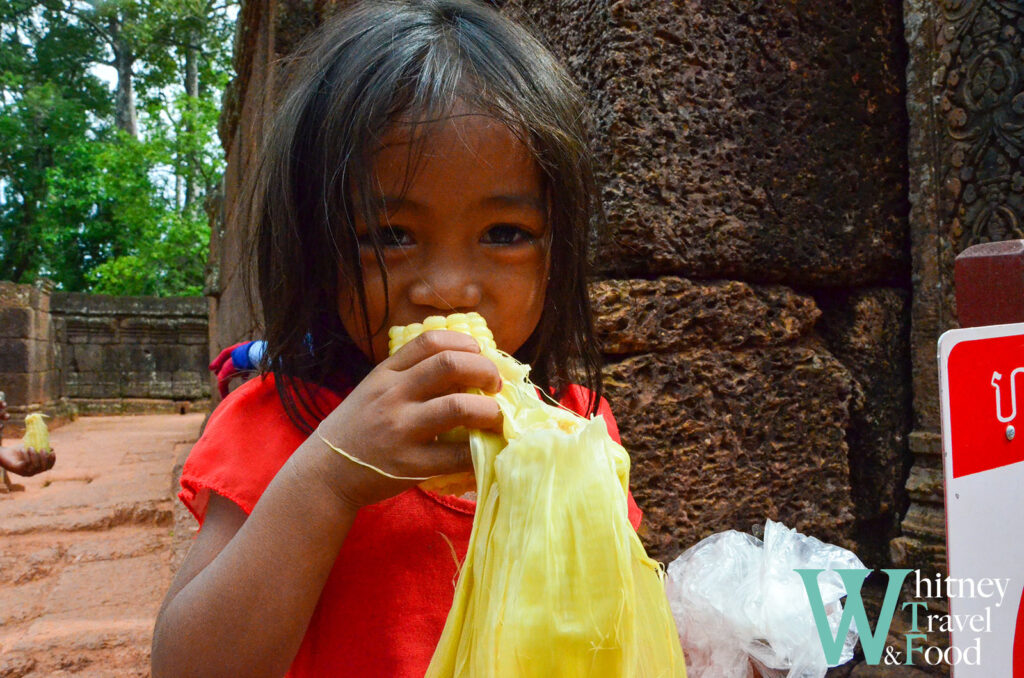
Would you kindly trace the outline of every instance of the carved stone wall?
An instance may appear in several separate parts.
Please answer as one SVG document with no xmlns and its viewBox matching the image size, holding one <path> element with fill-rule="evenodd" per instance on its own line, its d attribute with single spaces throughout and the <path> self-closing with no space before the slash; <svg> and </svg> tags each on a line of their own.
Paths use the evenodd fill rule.
<svg viewBox="0 0 1024 678">
<path fill-rule="evenodd" d="M 914 283 L 912 349 L 913 354 L 914 430 L 910 438 L 915 461 L 907 487 L 913 502 L 902 525 L 903 537 L 893 543 L 893 560 L 902 566 L 945 569 L 945 524 L 943 507 L 936 340 L 943 331 L 957 326 L 953 287 L 954 257 L 973 243 L 1024 238 L 1024 5 L 1017 0 L 904 0 L 904 12 L 909 55 L 907 105 L 910 118 L 910 196 Z"/>
<path fill-rule="evenodd" d="M 692 0 L 665 2 L 567 0 L 513 0 L 495 3 L 532 23 L 581 83 L 591 102 L 609 229 L 593 245 L 601 279 L 593 285 L 609 395 L 634 461 L 634 492 L 647 514 L 643 537 L 653 555 L 666 561 L 703 536 L 729 528 L 746 530 L 770 517 L 832 541 L 852 545 L 873 565 L 885 565 L 906 504 L 907 434 L 910 430 L 908 312 L 911 286 L 907 223 L 905 61 L 900 5 L 896 0 L 799 1 L 744 3 Z M 226 108 L 222 135 L 230 152 L 223 237 L 213 243 L 213 261 L 222 261 L 211 326 L 211 351 L 246 336 L 252 320 L 238 303 L 236 268 L 245 225 L 235 222 L 238 181 L 250 166 L 263 123 L 274 101 L 274 58 L 288 54 L 298 38 L 345 2 L 285 0 L 249 0 L 243 7 L 236 60 L 240 75 Z"/>
<path fill-rule="evenodd" d="M 208 325 L 206 300 L 198 298 L 118 297 L 72 293 L 54 293 L 50 302 L 56 341 L 61 347 L 62 394 L 70 400 L 81 413 L 110 413 L 141 410 L 189 408 L 192 402 L 206 400 L 210 394 L 207 364 Z"/>
<path fill-rule="evenodd" d="M 196 403 L 205 408 L 210 394 L 207 365 L 207 302 L 200 298 L 116 297 L 55 292 L 46 280 L 35 286 L 0 282 L 0 391 L 4 391 L 12 418 L 4 432 L 9 438 L 22 434 L 25 414 L 42 410 L 50 417 L 49 426 L 58 426 L 76 413 L 85 414 L 189 410 Z"/>
</svg>

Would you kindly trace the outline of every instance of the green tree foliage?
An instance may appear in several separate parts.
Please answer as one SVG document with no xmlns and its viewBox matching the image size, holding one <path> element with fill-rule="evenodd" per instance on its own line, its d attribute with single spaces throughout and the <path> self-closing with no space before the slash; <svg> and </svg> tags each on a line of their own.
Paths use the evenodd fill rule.
<svg viewBox="0 0 1024 678">
<path fill-rule="evenodd" d="M 43 274 L 53 279 L 61 289 L 116 294 L 194 295 L 201 294 L 210 232 L 203 202 L 218 190 L 224 162 L 216 133 L 220 97 L 229 77 L 234 10 L 231 2 L 203 0 L 0 0 L 0 279 L 28 282 Z M 112 86 L 96 76 L 96 65 L 113 66 L 117 82 Z M 125 122 L 137 115 L 137 126 Z"/>
</svg>

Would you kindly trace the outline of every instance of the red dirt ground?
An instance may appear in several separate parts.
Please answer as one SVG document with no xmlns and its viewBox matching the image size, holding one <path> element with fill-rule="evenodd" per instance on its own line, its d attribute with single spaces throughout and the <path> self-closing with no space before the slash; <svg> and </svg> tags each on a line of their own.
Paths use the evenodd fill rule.
<svg viewBox="0 0 1024 678">
<path fill-rule="evenodd" d="M 0 678 L 148 676 L 151 633 L 155 615 L 192 530 L 175 526 L 176 507 L 172 492 L 172 474 L 175 464 L 196 439 L 204 413 L 83 418 L 53 431 L 51 439 L 58 458 L 54 470 L 31 478 L 10 477 L 25 489 L 0 495 Z"/>
</svg>

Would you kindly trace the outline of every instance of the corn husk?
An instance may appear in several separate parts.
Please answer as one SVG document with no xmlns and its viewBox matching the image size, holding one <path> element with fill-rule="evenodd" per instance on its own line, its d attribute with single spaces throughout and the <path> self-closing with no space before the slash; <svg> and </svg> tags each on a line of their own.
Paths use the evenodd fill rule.
<svg viewBox="0 0 1024 678">
<path fill-rule="evenodd" d="M 529 368 L 490 346 L 482 345 L 483 353 L 497 363 L 503 379 L 503 390 L 495 396 L 504 416 L 503 435 L 473 430 L 469 435 L 476 479 L 477 505 L 467 555 L 460 572 L 452 607 L 425 678 L 685 678 L 684 660 L 664 589 L 660 564 L 649 558 L 628 520 L 627 501 L 629 458 L 624 449 L 612 440 L 602 419 L 589 420 L 538 399 L 536 388 L 528 381 Z"/>
</svg>

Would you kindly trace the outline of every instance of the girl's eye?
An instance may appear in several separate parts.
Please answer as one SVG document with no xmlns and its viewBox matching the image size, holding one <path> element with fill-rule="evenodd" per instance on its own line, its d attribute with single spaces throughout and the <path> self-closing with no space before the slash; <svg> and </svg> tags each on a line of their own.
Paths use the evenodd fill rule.
<svg viewBox="0 0 1024 678">
<path fill-rule="evenodd" d="M 534 238 L 533 234 L 521 227 L 507 224 L 498 224 L 489 228 L 484 235 L 483 240 L 486 244 L 509 245 L 518 244 L 524 242 L 531 242 Z"/>
<path fill-rule="evenodd" d="M 378 228 L 375 232 L 380 246 L 386 248 L 397 248 L 410 246 L 414 242 L 411 236 L 404 228 L 391 226 Z M 370 234 L 366 234 L 359 237 L 359 245 L 367 247 L 372 247 L 373 239 Z"/>
</svg>

